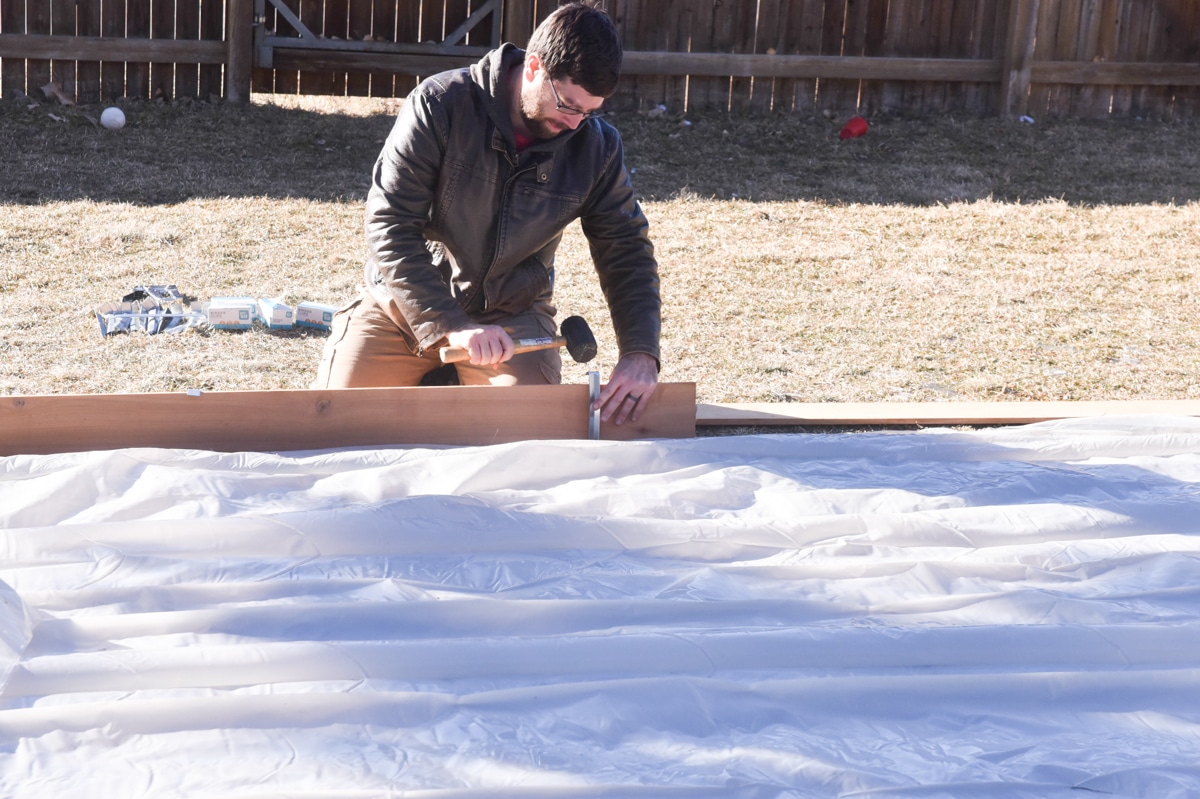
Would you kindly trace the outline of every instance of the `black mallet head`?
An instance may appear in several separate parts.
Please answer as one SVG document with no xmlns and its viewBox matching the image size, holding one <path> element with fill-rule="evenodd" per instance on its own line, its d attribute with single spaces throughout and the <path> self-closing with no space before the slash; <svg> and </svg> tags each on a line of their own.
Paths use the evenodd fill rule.
<svg viewBox="0 0 1200 799">
<path fill-rule="evenodd" d="M 597 357 L 597 342 L 586 320 L 579 316 L 571 316 L 564 319 L 560 326 L 560 332 L 565 341 L 565 346 L 572 359 L 579 363 L 586 363 Z"/>
</svg>

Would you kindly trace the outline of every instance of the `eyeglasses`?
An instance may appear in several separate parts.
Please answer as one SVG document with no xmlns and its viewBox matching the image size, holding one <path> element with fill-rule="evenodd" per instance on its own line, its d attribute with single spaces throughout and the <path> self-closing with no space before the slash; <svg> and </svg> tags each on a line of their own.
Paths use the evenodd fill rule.
<svg viewBox="0 0 1200 799">
<path fill-rule="evenodd" d="M 568 116 L 580 116 L 585 120 L 597 117 L 602 114 L 602 110 L 590 111 L 586 111 L 567 105 L 562 102 L 554 84 L 553 79 L 547 77 L 547 82 L 550 86 L 555 102 L 556 110 Z"/>
</svg>

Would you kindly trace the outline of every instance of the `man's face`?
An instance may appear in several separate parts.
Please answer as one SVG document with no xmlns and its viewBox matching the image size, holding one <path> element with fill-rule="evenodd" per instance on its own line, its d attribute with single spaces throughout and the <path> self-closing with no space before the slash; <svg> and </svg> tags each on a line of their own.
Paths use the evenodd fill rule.
<svg viewBox="0 0 1200 799">
<path fill-rule="evenodd" d="M 599 111 L 605 99 L 588 94 L 582 87 L 567 79 L 551 80 L 535 54 L 526 66 L 525 78 L 522 82 L 520 107 L 523 120 L 532 134 L 539 139 L 548 139 L 566 131 L 575 129 L 586 120 L 591 113 Z"/>
</svg>

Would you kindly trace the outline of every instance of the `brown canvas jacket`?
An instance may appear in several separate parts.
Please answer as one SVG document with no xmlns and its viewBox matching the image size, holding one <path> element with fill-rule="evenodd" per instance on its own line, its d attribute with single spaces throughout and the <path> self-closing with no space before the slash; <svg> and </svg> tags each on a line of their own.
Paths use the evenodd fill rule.
<svg viewBox="0 0 1200 799">
<path fill-rule="evenodd" d="M 367 202 L 365 226 L 369 252 L 366 274 L 367 287 L 390 309 L 419 351 L 432 347 L 448 333 L 474 323 L 491 323 L 541 305 L 551 313 L 555 254 L 565 226 L 580 218 L 603 293 L 608 301 L 621 355 L 642 351 L 658 359 L 661 318 L 658 271 L 645 217 L 633 194 L 618 132 L 602 119 L 587 120 L 576 129 L 516 153 L 509 110 L 508 70 L 522 61 L 524 52 L 507 43 L 470 67 L 426 78 L 407 98 L 376 163 Z"/>
</svg>

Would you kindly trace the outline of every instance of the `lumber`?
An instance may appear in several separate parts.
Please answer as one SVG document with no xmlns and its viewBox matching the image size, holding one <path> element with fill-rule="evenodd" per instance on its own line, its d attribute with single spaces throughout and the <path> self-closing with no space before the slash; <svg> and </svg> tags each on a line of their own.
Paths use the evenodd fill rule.
<svg viewBox="0 0 1200 799">
<path fill-rule="evenodd" d="M 906 426 L 1024 424 L 1071 418 L 1136 415 L 1169 415 L 1200 416 L 1200 400 L 1140 400 L 1136 401 L 1033 401 L 1026 402 L 800 403 L 699 404 L 696 409 L 696 426 L 849 426 L 902 425 Z"/>
<path fill-rule="evenodd" d="M 68 60 L 89 60 L 164 63 L 223 64 L 226 59 L 226 44 L 220 41 L 158 39 L 141 38 L 38 35 L 26 34 L 0 34 L 0 58 L 14 58 Z"/>
<path fill-rule="evenodd" d="M 200 449 L 218 451 L 292 451 L 367 446 L 414 445 L 483 445 L 533 439 L 587 439 L 589 417 L 587 385 L 392 388 L 124 394 L 11 396 L 0 398 L 0 455 L 40 454 L 142 447 Z M 601 440 L 689 437 L 695 435 L 695 385 L 691 383 L 662 383 L 636 423 L 601 423 Z"/>
</svg>

